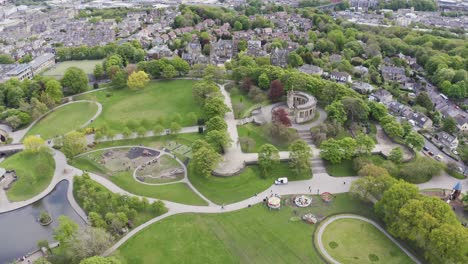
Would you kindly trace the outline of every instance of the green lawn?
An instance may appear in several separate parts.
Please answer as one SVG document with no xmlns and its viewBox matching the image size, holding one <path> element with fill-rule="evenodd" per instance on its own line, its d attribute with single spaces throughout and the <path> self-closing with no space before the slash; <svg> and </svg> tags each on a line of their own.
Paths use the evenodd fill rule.
<svg viewBox="0 0 468 264">
<path fill-rule="evenodd" d="M 238 133 L 239 137 L 249 137 L 253 139 L 256 143 L 254 148 L 249 149 L 241 143 L 242 152 L 250 152 L 254 153 L 258 152 L 260 147 L 264 144 L 271 144 L 277 147 L 281 151 L 288 151 L 289 142 L 278 142 L 271 139 L 267 136 L 263 130 L 263 127 L 252 124 L 244 124 L 246 125 L 237 126 Z"/>
<path fill-rule="evenodd" d="M 207 205 L 207 203 L 189 188 L 188 184 L 182 183 L 178 183 L 167 185 L 163 185 L 159 186 L 155 185 L 147 185 L 137 182 L 133 177 L 132 172 L 125 172 L 117 173 L 113 175 L 109 175 L 106 168 L 90 159 L 85 156 L 80 156 L 72 160 L 72 165 L 84 170 L 101 175 L 105 177 L 123 189 L 131 193 L 144 196 L 186 204 L 195 205 Z"/>
<path fill-rule="evenodd" d="M 240 175 L 229 177 L 219 177 L 211 176 L 209 179 L 200 177 L 189 171 L 189 179 L 194 186 L 206 197 L 215 203 L 220 204 L 224 203 L 228 204 L 243 200 L 265 190 L 271 186 L 276 178 L 287 176 L 290 181 L 310 179 L 312 174 L 308 173 L 304 175 L 297 175 L 293 170 L 289 168 L 288 163 L 280 163 L 273 168 L 271 174 L 266 178 L 262 178 L 260 168 L 257 166 L 248 166 Z"/>
<path fill-rule="evenodd" d="M 81 60 L 77 61 L 67 61 L 58 63 L 52 68 L 43 73 L 44 76 L 49 76 L 57 78 L 61 78 L 69 67 L 76 67 L 81 69 L 87 74 L 93 74 L 94 69 L 96 65 L 102 63 L 103 60 Z"/>
<path fill-rule="evenodd" d="M 355 176 L 357 175 L 357 173 L 353 168 L 353 161 L 351 160 L 343 160 L 341 163 L 337 164 L 332 164 L 329 162 L 325 162 L 325 166 L 327 171 L 330 176 L 338 177 Z"/>
<path fill-rule="evenodd" d="M 50 139 L 58 135 L 62 135 L 79 128 L 92 118 L 96 113 L 98 109 L 97 105 L 95 103 L 87 102 L 77 102 L 64 106 L 49 114 L 35 125 L 27 132 L 26 136 L 31 135 L 41 135 L 42 138 L 46 139 Z"/>
<path fill-rule="evenodd" d="M 128 89 L 118 90 L 105 90 L 83 95 L 76 97 L 79 99 L 98 100 L 103 106 L 103 112 L 92 125 L 94 127 L 100 127 L 106 124 L 109 129 L 121 133 L 129 121 L 136 122 L 137 124 L 143 120 L 148 120 L 154 123 L 159 119 L 164 119 L 164 125 L 168 127 L 178 113 L 181 119 L 178 123 L 182 126 L 191 126 L 196 125 L 190 121 L 186 114 L 193 112 L 200 118 L 202 115 L 201 107 L 194 102 L 192 95 L 192 87 L 195 81 L 191 80 L 165 80 L 161 81 L 151 81 L 142 91 L 132 91 Z"/>
<path fill-rule="evenodd" d="M 311 207 L 306 209 L 300 209 L 287 206 L 278 211 L 270 211 L 262 205 L 258 205 L 238 211 L 222 214 L 185 214 L 173 216 L 154 224 L 131 238 L 121 246 L 116 254 L 119 255 L 129 263 L 135 264 L 152 263 L 156 260 L 161 263 L 289 263 L 324 263 L 314 248 L 312 236 L 316 227 L 299 221 L 288 221 L 293 217 L 310 211 L 316 214 L 325 216 L 342 212 L 352 212 L 374 218 L 371 204 L 362 203 L 345 194 L 338 194 L 333 202 L 329 204 L 323 203 L 317 196 L 313 196 L 314 201 Z"/>
<path fill-rule="evenodd" d="M 234 88 L 230 90 L 230 95 L 232 104 L 234 108 L 234 113 L 236 118 L 243 118 L 249 116 L 253 109 L 254 109 L 267 103 L 269 101 L 259 103 L 255 103 L 248 95 L 242 92 L 237 88 Z M 239 105 L 242 105 L 242 107 L 238 108 Z"/>
<path fill-rule="evenodd" d="M 31 153 L 23 151 L 8 158 L 0 164 L 0 166 L 8 170 L 15 170 L 18 177 L 18 179 L 7 192 L 8 199 L 11 201 L 22 201 L 33 197 L 45 189 L 49 184 L 53 177 L 55 169 L 55 162 L 51 154 L 47 152 Z"/>
<path fill-rule="evenodd" d="M 329 224 L 323 233 L 322 240 L 327 251 L 334 259 L 342 263 L 358 264 L 365 263 L 393 263 L 397 264 L 404 263 L 414 263 L 403 251 L 374 226 L 368 223 L 358 219 L 339 219 Z"/>
</svg>

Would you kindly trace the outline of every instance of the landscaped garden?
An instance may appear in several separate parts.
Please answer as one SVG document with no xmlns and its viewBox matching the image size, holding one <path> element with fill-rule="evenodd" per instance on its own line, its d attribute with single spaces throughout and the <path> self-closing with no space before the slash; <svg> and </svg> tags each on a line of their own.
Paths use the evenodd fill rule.
<svg viewBox="0 0 468 264">
<path fill-rule="evenodd" d="M 98 107 L 95 103 L 89 102 L 77 102 L 62 107 L 49 114 L 32 127 L 27 133 L 26 135 L 40 135 L 44 139 L 50 139 L 58 135 L 62 135 L 71 131 L 79 128 L 92 118 L 96 114 Z"/>
<path fill-rule="evenodd" d="M 170 217 L 152 225 L 130 239 L 120 247 L 117 253 L 129 263 L 150 263 L 155 259 L 165 263 L 324 263 L 312 243 L 312 238 L 316 225 L 307 224 L 301 221 L 291 221 L 302 214 L 310 212 L 321 218 L 333 214 L 344 212 L 351 212 L 374 218 L 372 205 L 355 200 L 347 194 L 338 194 L 332 203 L 323 203 L 319 196 L 312 196 L 313 200 L 311 207 L 301 208 L 293 206 L 284 206 L 279 210 L 271 211 L 261 204 L 238 211 L 222 214 L 185 214 Z M 258 196 L 259 200 L 264 198 Z"/>
<path fill-rule="evenodd" d="M 0 166 L 8 170 L 14 170 L 17 177 L 17 181 L 13 182 L 10 189 L 6 192 L 7 196 L 10 201 L 19 201 L 26 200 L 35 196 L 44 190 L 49 184 L 53 177 L 55 169 L 55 162 L 52 156 L 49 152 L 43 151 L 36 153 L 27 152 L 23 151 L 8 158 L 0 164 Z"/>
<path fill-rule="evenodd" d="M 236 118 L 243 118 L 249 116 L 250 114 L 255 108 L 260 107 L 268 102 L 267 100 L 257 103 L 246 94 L 242 92 L 237 88 L 234 88 L 229 91 L 234 112 Z"/>
<path fill-rule="evenodd" d="M 168 81 L 152 81 L 142 91 L 133 91 L 129 89 L 115 90 L 104 90 L 79 96 L 76 99 L 96 100 L 103 105 L 103 113 L 90 125 L 97 128 L 105 126 L 109 129 L 115 132 L 123 132 L 126 127 L 134 129 L 140 126 L 139 122 L 151 120 L 148 123 L 155 121 L 154 124 L 148 124 L 146 128 L 149 132 L 153 129 L 157 122 L 164 127 L 168 128 L 171 123 L 175 122 L 182 126 L 191 126 L 196 125 L 197 118 L 202 116 L 201 108 L 194 100 L 192 94 L 192 87 L 195 81 L 191 80 L 172 80 Z"/>
<path fill-rule="evenodd" d="M 67 61 L 58 63 L 52 68 L 43 73 L 44 76 L 49 76 L 57 78 L 61 78 L 64 74 L 67 69 L 71 67 L 76 67 L 81 69 L 87 74 L 93 74 L 93 71 L 95 67 L 95 65 L 102 63 L 103 60 L 80 60 L 78 61 Z"/>
<path fill-rule="evenodd" d="M 401 249 L 374 226 L 368 223 L 358 219 L 339 219 L 330 223 L 325 229 L 322 237 L 322 241 L 326 250 L 333 258 L 341 263 L 393 263 L 397 264 L 404 263 L 414 263 Z"/>
<path fill-rule="evenodd" d="M 188 185 L 184 183 L 177 183 L 165 185 L 152 185 L 158 183 L 167 182 L 168 180 L 162 180 L 158 177 L 162 171 L 155 170 L 151 176 L 159 180 L 152 180 L 146 181 L 147 174 L 139 180 L 138 168 L 150 168 L 159 164 L 154 160 L 160 154 L 156 151 L 143 148 L 134 147 L 130 148 L 109 149 L 92 152 L 77 157 L 73 159 L 72 164 L 81 169 L 98 174 L 108 179 L 123 189 L 134 194 L 187 204 L 198 205 L 206 205 L 206 202 L 190 189 Z M 181 180 L 180 174 L 171 181 Z M 181 168 L 180 164 L 173 169 Z M 136 177 L 133 176 L 136 169 L 137 171 Z"/>
<path fill-rule="evenodd" d="M 228 203 L 232 203 L 249 198 L 260 192 L 265 190 L 274 184 L 274 180 L 278 178 L 287 176 L 290 181 L 310 179 L 311 175 L 310 172 L 298 175 L 290 168 L 288 163 L 280 163 L 271 169 L 271 174 L 264 178 L 258 165 L 247 166 L 239 175 L 228 177 L 221 177 L 211 176 L 208 178 L 201 177 L 189 172 L 189 178 L 194 187 L 210 200 L 218 204 Z"/>
<path fill-rule="evenodd" d="M 276 147 L 281 151 L 287 151 L 288 147 L 291 142 L 285 140 L 273 138 L 268 135 L 266 130 L 268 129 L 267 126 L 258 126 L 254 124 L 244 124 L 246 125 L 237 126 L 238 134 L 239 134 L 241 147 L 243 152 L 249 152 L 256 153 L 262 145 L 267 144 L 272 144 Z M 246 138 L 250 138 L 254 142 L 254 146 L 250 146 L 249 142 L 242 140 Z M 289 130 L 293 135 L 297 134 L 296 130 L 290 129 Z"/>
</svg>

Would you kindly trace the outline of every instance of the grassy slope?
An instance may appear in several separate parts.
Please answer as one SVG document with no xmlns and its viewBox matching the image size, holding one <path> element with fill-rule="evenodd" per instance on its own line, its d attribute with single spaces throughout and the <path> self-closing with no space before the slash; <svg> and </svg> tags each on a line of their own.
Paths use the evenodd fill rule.
<svg viewBox="0 0 468 264">
<path fill-rule="evenodd" d="M 301 175 L 297 175 L 289 168 L 287 163 L 282 163 L 273 168 L 268 178 L 264 179 L 261 176 L 261 172 L 258 166 L 249 166 L 239 175 L 231 177 L 217 177 L 213 176 L 207 179 L 200 177 L 189 172 L 189 178 L 192 184 L 206 197 L 217 204 L 237 202 L 253 196 L 255 194 L 263 191 L 272 185 L 276 178 L 287 176 L 290 181 L 295 180 L 302 180 L 311 178 L 311 174 Z"/>
<path fill-rule="evenodd" d="M 147 185 L 140 183 L 135 180 L 130 172 L 125 172 L 114 175 L 108 175 L 108 171 L 104 167 L 85 157 L 81 156 L 73 160 L 72 165 L 84 170 L 105 176 L 108 179 L 123 189 L 131 193 L 144 196 L 192 205 L 207 205 L 207 203 L 191 190 L 187 184 L 183 183 L 178 183 L 167 185 L 158 186 L 152 185 Z"/>
<path fill-rule="evenodd" d="M 312 235 L 316 227 L 302 222 L 293 222 L 288 220 L 295 215 L 294 211 L 305 212 L 311 211 L 318 215 L 328 215 L 341 212 L 352 212 L 374 218 L 371 205 L 359 202 L 351 198 L 346 194 L 339 194 L 331 204 L 325 204 L 315 195 L 313 206 L 304 210 L 290 207 L 284 207 L 278 211 L 271 211 L 260 205 L 238 211 L 222 214 L 187 214 L 173 216 L 156 223 L 130 239 L 120 248 L 118 253 L 130 264 L 153 263 L 155 259 L 162 263 L 323 263 L 312 244 Z"/>
<path fill-rule="evenodd" d="M 28 131 L 26 135 L 35 135 L 40 134 L 42 138 L 47 139 L 52 138 L 57 135 L 61 135 L 76 129 L 83 125 L 96 114 L 98 108 L 95 103 L 87 102 L 78 102 L 80 103 L 75 103 L 62 107 L 51 113 L 44 118 L 40 121 Z"/>
<path fill-rule="evenodd" d="M 369 260 L 369 254 L 375 254 L 379 259 L 378 263 L 393 263 L 397 264 L 404 263 L 413 263 L 411 259 L 380 231 L 372 225 L 357 219 L 340 219 L 331 223 L 325 230 L 322 238 L 325 247 L 329 254 L 341 263 L 359 264 L 364 263 L 375 263 Z M 332 241 L 338 244 L 338 247 L 332 249 L 329 244 Z"/>
<path fill-rule="evenodd" d="M 0 166 L 8 170 L 15 169 L 18 179 L 7 192 L 8 199 L 11 201 L 20 201 L 28 199 L 38 194 L 48 186 L 54 174 L 55 168 L 55 162 L 51 154 L 46 152 L 34 153 L 29 153 L 23 151 L 8 158 L 0 164 Z"/>
<path fill-rule="evenodd" d="M 254 153 L 258 152 L 260 147 L 264 144 L 271 144 L 275 146 L 281 151 L 287 151 L 288 149 L 289 144 L 287 143 L 272 142 L 265 134 L 264 130 L 263 132 L 261 126 L 257 126 L 253 124 L 245 124 L 247 125 L 237 126 L 239 137 L 248 137 L 252 138 L 255 142 L 256 143 L 255 148 L 250 151 Z M 246 149 L 242 146 L 241 146 L 243 151 L 247 153 L 247 149 Z"/>
<path fill-rule="evenodd" d="M 99 127 L 105 124 L 112 130 L 118 132 L 122 132 L 124 127 L 128 121 L 133 120 L 138 122 L 144 119 L 152 120 L 154 121 L 161 117 L 165 118 L 168 124 L 175 114 L 178 113 L 182 116 L 181 126 L 191 126 L 196 124 L 191 123 L 187 117 L 188 113 L 193 112 L 201 117 L 201 107 L 194 102 L 192 95 L 192 87 L 195 81 L 189 80 L 172 80 L 168 81 L 151 81 L 143 91 L 132 91 L 128 89 L 118 90 L 106 90 L 84 95 L 78 97 L 78 99 L 98 100 L 103 106 L 103 111 L 99 118 L 93 123 L 93 127 Z"/>
</svg>

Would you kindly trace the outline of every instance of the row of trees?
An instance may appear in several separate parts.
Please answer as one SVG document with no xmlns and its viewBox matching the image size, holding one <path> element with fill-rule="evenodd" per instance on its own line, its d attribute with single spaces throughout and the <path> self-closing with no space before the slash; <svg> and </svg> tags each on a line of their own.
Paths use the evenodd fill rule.
<svg viewBox="0 0 468 264">
<path fill-rule="evenodd" d="M 410 242 L 425 251 L 424 256 L 431 263 L 464 263 L 468 261 L 468 248 L 462 245 L 468 244 L 468 230 L 461 225 L 454 213 L 448 204 L 438 198 L 427 196 L 420 194 L 418 188 L 414 185 L 382 174 L 358 179 L 351 186 L 351 193 L 360 198 L 366 200 L 370 199 L 379 201 L 375 204 L 375 210 L 377 214 L 385 223 L 390 233 L 399 238 Z"/>
</svg>

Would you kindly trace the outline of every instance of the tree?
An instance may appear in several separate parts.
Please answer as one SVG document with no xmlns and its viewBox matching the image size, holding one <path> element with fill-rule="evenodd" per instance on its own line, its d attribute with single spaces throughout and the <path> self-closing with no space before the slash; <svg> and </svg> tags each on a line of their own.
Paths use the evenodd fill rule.
<svg viewBox="0 0 468 264">
<path fill-rule="evenodd" d="M 380 199 L 384 192 L 389 189 L 389 188 L 398 181 L 396 179 L 388 175 L 381 175 L 383 176 L 375 177 L 368 176 L 366 177 L 362 177 L 358 179 L 351 184 L 350 193 L 354 196 L 365 201 L 373 198 Z"/>
<path fill-rule="evenodd" d="M 341 148 L 340 143 L 339 141 L 332 138 L 327 140 L 326 140 L 321 143 L 320 146 L 321 151 L 320 152 L 320 157 L 331 162 L 333 164 L 337 164 L 341 162 L 344 158 L 345 151 Z"/>
<path fill-rule="evenodd" d="M 269 99 L 273 102 L 280 100 L 284 93 L 284 90 L 283 85 L 280 80 L 276 79 L 277 80 L 272 81 L 270 85 L 270 89 L 268 95 Z"/>
<path fill-rule="evenodd" d="M 71 158 L 85 151 L 86 150 L 87 142 L 85 135 L 83 133 L 75 131 L 73 131 L 66 134 L 60 139 L 58 141 L 59 145 L 61 145 L 61 149 L 63 153 L 68 157 L 66 158 Z"/>
<path fill-rule="evenodd" d="M 258 154 L 258 163 L 262 171 L 263 176 L 266 177 L 269 172 L 273 169 L 274 165 L 278 164 L 280 160 L 279 151 L 276 147 L 270 144 L 265 144 L 260 147 Z"/>
<path fill-rule="evenodd" d="M 77 233 L 79 226 L 72 220 L 68 217 L 62 215 L 58 217 L 59 224 L 54 230 L 54 239 L 58 241 L 62 247 L 66 247 L 67 246 L 70 239 Z"/>
<path fill-rule="evenodd" d="M 405 138 L 405 143 L 412 148 L 419 151 L 422 149 L 425 143 L 425 140 L 423 136 L 422 136 L 416 132 L 410 132 Z"/>
<path fill-rule="evenodd" d="M 336 46 L 336 50 L 339 51 L 343 50 L 343 47 L 345 43 L 346 39 L 342 31 L 337 29 L 335 30 L 333 30 L 328 33 L 327 38 Z"/>
<path fill-rule="evenodd" d="M 164 127 L 158 124 L 154 126 L 153 129 L 153 134 L 155 135 L 159 135 L 163 133 L 164 131 Z"/>
<path fill-rule="evenodd" d="M 187 74 L 189 72 L 190 68 L 189 64 L 184 60 L 177 56 L 170 61 L 171 64 L 178 73 L 179 77 L 180 76 Z"/>
<path fill-rule="evenodd" d="M 388 159 L 392 161 L 397 164 L 401 163 L 403 159 L 403 152 L 401 148 L 399 147 L 397 147 L 392 149 L 388 157 Z"/>
<path fill-rule="evenodd" d="M 206 130 L 208 131 L 212 131 L 216 130 L 221 131 L 226 131 L 227 127 L 227 125 L 223 118 L 222 118 L 219 116 L 215 116 L 207 121 L 206 124 Z"/>
<path fill-rule="evenodd" d="M 376 177 L 385 176 L 390 176 L 387 170 L 386 169 L 375 165 L 371 163 L 372 164 L 367 164 L 362 167 L 358 172 L 358 175 L 361 176 L 372 176 Z"/>
<path fill-rule="evenodd" d="M 41 138 L 37 136 L 28 136 L 23 140 L 24 149 L 29 152 L 36 153 L 42 150 L 45 146 L 45 141 Z"/>
<path fill-rule="evenodd" d="M 391 186 L 388 190 L 383 193 L 382 199 L 375 204 L 375 208 L 377 215 L 383 219 L 385 223 L 389 225 L 398 223 L 398 213 L 402 206 L 407 203 L 411 199 L 416 198 L 419 194 L 418 187 L 408 182 L 403 181 L 399 181 Z"/>
<path fill-rule="evenodd" d="M 93 257 L 88 258 L 81 261 L 80 264 L 121 264 L 121 261 L 116 258 L 112 257 L 93 256 Z"/>
<path fill-rule="evenodd" d="M 213 149 L 220 153 L 224 152 L 224 147 L 225 147 L 229 144 L 230 140 L 226 132 L 227 131 L 220 130 L 210 130 L 206 135 L 206 141 L 211 145 Z"/>
<path fill-rule="evenodd" d="M 268 89 L 268 88 L 270 85 L 270 81 L 268 75 L 266 73 L 262 73 L 259 77 L 258 80 L 258 84 L 260 88 L 264 90 Z"/>
<path fill-rule="evenodd" d="M 140 90 L 144 88 L 147 84 L 149 81 L 149 76 L 143 71 L 136 71 L 129 75 L 127 82 L 127 86 L 132 90 Z"/>
<path fill-rule="evenodd" d="M 280 124 L 284 126 L 289 127 L 291 126 L 291 121 L 288 116 L 288 114 L 284 108 L 278 108 L 272 111 L 272 122 L 278 124 Z"/>
<path fill-rule="evenodd" d="M 366 103 L 361 99 L 357 98 L 350 97 L 346 97 L 342 99 L 342 103 L 348 119 L 349 120 L 353 122 L 358 121 L 363 121 L 368 119 L 368 115 L 370 110 Z"/>
<path fill-rule="evenodd" d="M 207 178 L 211 176 L 211 171 L 216 167 L 221 158 L 219 154 L 210 146 L 207 146 L 202 144 L 202 145 L 196 148 L 192 148 L 192 150 L 196 149 L 192 155 L 192 159 L 189 164 L 193 172 L 194 172 L 200 176 Z"/>
<path fill-rule="evenodd" d="M 291 67 L 295 68 L 300 66 L 304 64 L 304 63 L 301 57 L 295 52 L 291 52 L 288 57 L 288 62 Z"/>
<path fill-rule="evenodd" d="M 298 173 L 299 174 L 310 170 L 311 166 L 310 160 L 312 156 L 310 147 L 309 147 L 305 141 L 301 140 L 297 140 L 294 142 L 289 146 L 290 156 L 291 162 L 290 160 L 290 165 L 295 168 L 297 174 Z"/>
<path fill-rule="evenodd" d="M 433 104 L 431 99 L 427 93 L 425 92 L 420 92 L 416 98 L 416 103 L 421 106 L 425 108 L 429 111 L 432 111 L 434 105 Z"/>
<path fill-rule="evenodd" d="M 95 212 L 89 212 L 88 217 L 89 221 L 90 219 L 91 224 L 93 227 L 102 228 L 106 228 L 107 224 L 106 223 L 100 214 L 99 214 Z"/>
<path fill-rule="evenodd" d="M 95 69 L 94 67 L 93 73 L 94 77 L 98 80 L 103 78 L 104 76 L 104 70 L 102 64 L 96 64 Z"/>
<path fill-rule="evenodd" d="M 391 120 L 393 121 L 383 124 L 383 128 L 386 133 L 391 137 L 393 138 L 398 137 L 403 137 L 404 133 L 403 127 L 398 123 L 394 120 Z"/>
<path fill-rule="evenodd" d="M 356 139 L 357 147 L 357 151 L 358 153 L 367 155 L 371 154 L 371 153 L 375 146 L 375 144 L 374 140 L 370 137 L 362 133 L 361 133 L 357 135 Z"/>
<path fill-rule="evenodd" d="M 457 129 L 457 124 L 455 119 L 449 116 L 442 120 L 442 129 L 447 132 L 450 133 L 456 133 Z"/>
<path fill-rule="evenodd" d="M 126 71 L 119 69 L 118 69 L 112 77 L 111 80 L 111 87 L 114 89 L 122 89 L 127 88 L 127 82 L 128 76 Z"/>
<path fill-rule="evenodd" d="M 210 98 L 205 102 L 204 107 L 204 111 L 206 115 L 207 118 L 210 119 L 215 116 L 217 116 L 224 117 L 225 113 L 229 112 L 230 110 L 225 104 L 223 99 L 218 97 L 213 97 L 215 98 Z"/>
<path fill-rule="evenodd" d="M 44 114 L 49 110 L 47 106 L 36 98 L 32 98 L 30 104 L 30 110 L 29 112 L 31 117 L 35 120 L 42 116 Z"/>
<path fill-rule="evenodd" d="M 113 243 L 113 237 L 107 232 L 103 228 L 90 227 L 86 227 L 79 230 L 72 238 L 68 245 L 70 248 L 73 255 L 73 259 L 80 260 L 90 257 L 94 256 L 99 255 L 109 248 Z"/>
<path fill-rule="evenodd" d="M 75 67 L 71 67 L 66 70 L 64 75 L 62 79 L 61 80 L 62 86 L 68 88 L 71 94 L 75 94 L 84 92 L 88 90 L 88 82 L 89 82 L 88 78 L 86 74 L 82 69 Z"/>
<path fill-rule="evenodd" d="M 330 104 L 325 107 L 325 111 L 327 112 L 328 117 L 335 120 L 341 124 L 344 124 L 347 119 L 347 115 L 342 102 L 340 101 L 334 101 L 334 102 Z"/>
<path fill-rule="evenodd" d="M 235 21 L 234 24 L 234 29 L 235 31 L 239 31 L 243 29 L 243 26 L 241 22 L 237 21 Z"/>
<path fill-rule="evenodd" d="M 417 157 L 413 161 L 409 163 L 405 163 L 401 168 L 398 176 L 403 179 L 409 182 L 416 183 L 421 183 L 429 181 L 434 175 L 439 175 L 442 170 L 442 167 L 439 162 L 435 161 L 434 159 L 423 157 Z"/>
<path fill-rule="evenodd" d="M 6 54 L 0 54 L 0 64 L 13 64 L 15 62 L 13 58 L 10 55 Z"/>
<path fill-rule="evenodd" d="M 468 250 L 466 246 L 459 246 L 468 244 L 468 232 L 465 227 L 459 225 L 447 224 L 442 224 L 437 228 L 433 229 L 429 235 L 428 238 L 430 246 L 426 253 L 427 258 L 433 263 L 468 263 Z"/>
<path fill-rule="evenodd" d="M 61 83 L 54 79 L 51 79 L 47 81 L 45 85 L 45 92 L 55 103 L 56 104 L 60 103 L 63 97 L 62 88 Z"/>
<path fill-rule="evenodd" d="M 192 90 L 192 94 L 194 98 L 195 101 L 200 104 L 203 105 L 208 98 L 213 97 L 217 94 L 219 93 L 219 89 L 217 85 L 211 80 L 207 80 L 205 79 L 194 84 Z"/>
<path fill-rule="evenodd" d="M 171 134 L 175 134 L 179 133 L 182 128 L 177 122 L 171 122 L 170 126 L 169 127 L 170 131 L 171 129 Z"/>
</svg>

